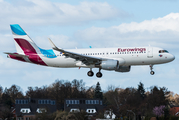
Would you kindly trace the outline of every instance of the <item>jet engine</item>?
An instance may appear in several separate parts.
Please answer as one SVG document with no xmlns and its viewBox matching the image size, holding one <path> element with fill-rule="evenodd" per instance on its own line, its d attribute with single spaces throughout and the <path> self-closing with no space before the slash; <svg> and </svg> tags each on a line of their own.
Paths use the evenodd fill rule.
<svg viewBox="0 0 179 120">
<path fill-rule="evenodd" d="M 129 72 L 131 68 L 131 66 L 119 66 L 119 68 L 114 71 L 118 72 Z"/>
<path fill-rule="evenodd" d="M 101 68 L 105 70 L 116 70 L 118 66 L 119 62 L 116 60 L 109 60 L 105 61 L 102 61 L 102 63 L 100 65 Z"/>
<path fill-rule="evenodd" d="M 96 67 L 100 67 L 101 69 L 108 70 L 118 70 L 120 66 L 124 64 L 125 63 L 124 59 L 120 58 L 122 59 L 114 60 L 110 60 L 102 61 L 101 64 L 96 66 Z"/>
</svg>

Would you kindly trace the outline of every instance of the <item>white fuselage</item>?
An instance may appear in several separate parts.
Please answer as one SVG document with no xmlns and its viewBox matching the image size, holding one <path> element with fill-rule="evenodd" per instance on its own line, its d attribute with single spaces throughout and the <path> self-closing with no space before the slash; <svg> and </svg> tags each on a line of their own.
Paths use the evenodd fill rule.
<svg viewBox="0 0 179 120">
<path fill-rule="evenodd" d="M 170 62 L 175 58 L 172 54 L 168 53 L 159 53 L 160 50 L 164 50 L 162 48 L 152 47 L 127 47 L 124 48 L 99 48 L 81 49 L 66 49 L 66 51 L 68 51 L 81 54 L 84 55 L 102 58 L 104 58 L 116 60 L 121 59 L 121 58 L 125 60 L 125 62 L 124 66 L 139 65 L 148 65 L 161 64 L 165 63 Z M 60 67 L 64 68 L 73 67 L 89 67 L 91 66 L 87 66 L 80 61 L 76 61 L 76 60 L 72 58 L 68 58 L 61 53 L 57 51 L 54 50 L 55 54 L 56 54 L 56 58 L 49 58 L 45 55 L 43 54 L 39 54 L 39 55 L 42 59 L 48 66 L 55 67 Z M 136 48 L 143 49 L 145 49 L 145 51 L 141 51 L 137 50 L 135 51 Z M 131 49 L 133 50 L 134 48 L 134 51 L 131 51 Z"/>
</svg>

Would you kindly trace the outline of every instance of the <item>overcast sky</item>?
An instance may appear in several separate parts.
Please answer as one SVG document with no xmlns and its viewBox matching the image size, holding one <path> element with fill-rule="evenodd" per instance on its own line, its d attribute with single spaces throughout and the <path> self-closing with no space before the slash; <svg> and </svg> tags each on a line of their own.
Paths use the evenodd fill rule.
<svg viewBox="0 0 179 120">
<path fill-rule="evenodd" d="M 4 87 L 2 88 L 9 87 L 13 84 L 20 86 L 23 90 L 24 93 L 29 85 L 33 87 L 37 86 L 40 87 L 44 85 L 49 85 L 57 79 L 62 80 L 60 79 L 72 81 L 74 79 L 83 80 L 86 84 L 86 86 L 96 85 L 97 82 L 100 82 L 102 89 L 107 90 L 108 85 L 113 85 L 124 88 L 129 87 L 136 87 L 140 82 L 144 83 L 144 87 L 147 88 L 151 86 L 165 87 L 169 90 L 179 94 L 179 59 L 179 0 L 101 0 L 33 0 L 0 0 L 0 78 L 0 85 Z M 3 52 L 14 52 L 16 51 L 12 35 L 9 24 L 19 24 L 28 34 L 38 46 L 45 49 L 50 49 L 51 47 L 47 37 L 52 39 L 57 46 L 63 48 L 88 48 L 92 45 L 92 48 L 109 47 L 134 47 L 149 46 L 147 45 L 164 48 L 176 56 L 174 62 L 154 66 L 155 75 L 150 75 L 150 70 L 149 66 L 131 66 L 131 72 L 125 73 L 121 73 L 102 70 L 103 76 L 102 78 L 98 78 L 94 75 L 93 77 L 87 77 L 88 68 L 81 68 L 80 70 L 77 68 L 51 68 L 17 61 L 7 58 Z M 92 69 L 96 73 L 99 69 Z"/>
</svg>

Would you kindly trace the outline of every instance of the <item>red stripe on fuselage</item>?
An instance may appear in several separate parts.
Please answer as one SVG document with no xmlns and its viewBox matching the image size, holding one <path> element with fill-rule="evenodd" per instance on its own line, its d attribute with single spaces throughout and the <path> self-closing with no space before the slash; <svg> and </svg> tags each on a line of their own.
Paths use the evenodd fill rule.
<svg viewBox="0 0 179 120">
<path fill-rule="evenodd" d="M 44 63 L 40 57 L 38 55 L 36 51 L 33 47 L 27 40 L 20 38 L 14 38 L 14 39 L 24 52 L 25 54 L 25 55 L 29 56 L 29 60 L 34 63 L 37 64 L 43 65 L 47 66 L 46 63 Z"/>
</svg>

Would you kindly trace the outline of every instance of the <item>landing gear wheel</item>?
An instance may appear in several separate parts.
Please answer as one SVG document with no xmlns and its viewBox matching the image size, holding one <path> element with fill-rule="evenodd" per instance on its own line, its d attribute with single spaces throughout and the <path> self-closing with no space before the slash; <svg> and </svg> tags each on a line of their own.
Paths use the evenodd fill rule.
<svg viewBox="0 0 179 120">
<path fill-rule="evenodd" d="M 97 72 L 96 75 L 99 79 L 100 78 L 102 77 L 102 73 L 101 72 Z"/>
<path fill-rule="evenodd" d="M 90 77 L 92 77 L 94 75 L 93 71 L 90 71 L 86 74 Z"/>
<path fill-rule="evenodd" d="M 153 75 L 156 73 L 153 71 L 153 65 L 150 65 L 150 70 L 151 70 L 150 74 Z"/>
<path fill-rule="evenodd" d="M 153 75 L 156 73 L 153 71 L 151 71 L 150 74 Z"/>
</svg>

